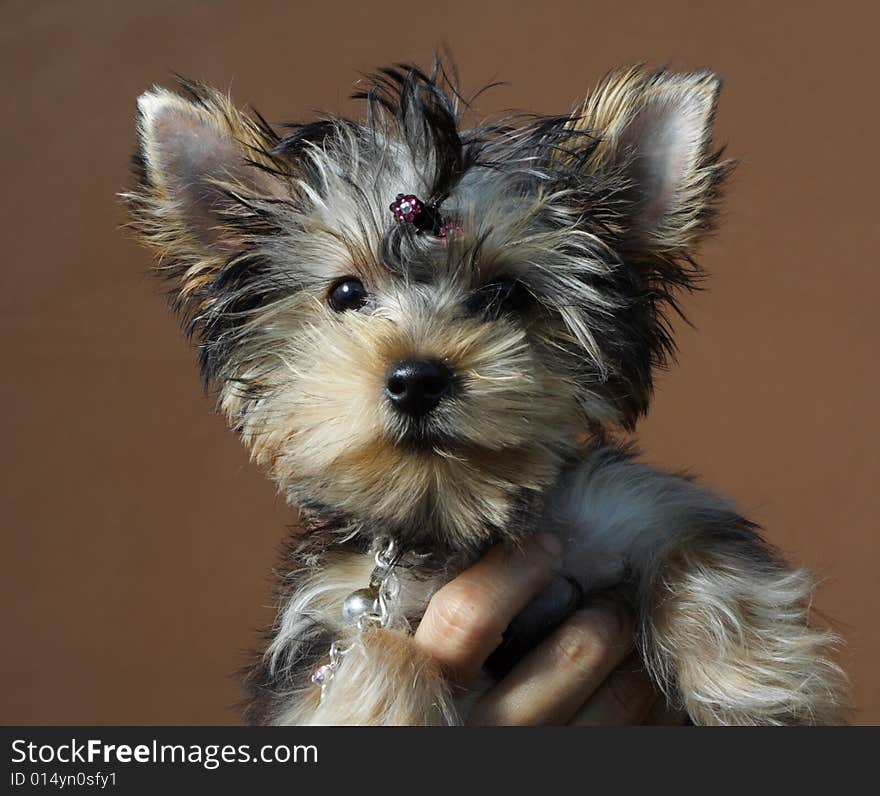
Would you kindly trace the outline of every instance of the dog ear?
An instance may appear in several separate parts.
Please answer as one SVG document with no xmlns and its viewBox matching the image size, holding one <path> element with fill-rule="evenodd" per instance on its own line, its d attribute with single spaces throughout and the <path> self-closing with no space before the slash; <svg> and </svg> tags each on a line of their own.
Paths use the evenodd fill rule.
<svg viewBox="0 0 880 796">
<path fill-rule="evenodd" d="M 254 203 L 289 197 L 289 182 L 270 153 L 278 138 L 264 122 L 251 119 L 233 107 L 228 97 L 212 88 L 183 81 L 186 98 L 155 86 L 138 99 L 139 152 L 136 157 L 137 189 L 123 196 L 128 200 L 134 229 L 143 242 L 158 252 L 161 269 L 175 282 L 172 298 L 179 309 L 183 307 L 191 315 L 198 310 L 196 306 L 221 266 L 246 247 Z"/>
<path fill-rule="evenodd" d="M 570 127 L 578 133 L 569 151 L 576 157 L 575 166 L 590 182 L 591 205 L 583 217 L 594 220 L 597 232 L 621 258 L 633 280 L 622 288 L 631 296 L 619 314 L 623 321 L 614 344 L 629 339 L 629 351 L 607 385 L 624 427 L 631 428 L 647 408 L 652 391 L 654 368 L 666 365 L 676 349 L 667 315 L 681 312 L 677 302 L 677 288 L 691 288 L 703 273 L 694 260 L 696 244 L 713 226 L 716 206 L 724 180 L 732 166 L 712 145 L 712 125 L 721 81 L 706 70 L 680 74 L 662 70 L 652 72 L 638 66 L 610 73 L 571 118 Z"/>
<path fill-rule="evenodd" d="M 678 74 L 665 71 L 649 72 L 640 66 L 611 73 L 586 100 L 573 121 L 573 128 L 587 132 L 596 142 L 584 166 L 592 172 L 610 176 L 616 185 L 624 186 L 612 198 L 624 248 L 671 259 L 689 255 L 701 236 L 711 228 L 715 200 L 731 163 L 720 159 L 720 152 L 712 152 L 712 125 L 721 80 L 707 70 Z"/>
</svg>

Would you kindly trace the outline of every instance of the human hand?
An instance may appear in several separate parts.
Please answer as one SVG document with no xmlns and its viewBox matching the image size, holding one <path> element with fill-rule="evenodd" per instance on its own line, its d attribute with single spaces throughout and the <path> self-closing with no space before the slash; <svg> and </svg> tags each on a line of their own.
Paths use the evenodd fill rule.
<svg viewBox="0 0 880 796">
<path fill-rule="evenodd" d="M 442 666 L 453 682 L 465 687 L 474 683 L 493 652 L 503 644 L 505 631 L 515 630 L 522 635 L 535 635 L 536 625 L 559 625 L 509 669 L 503 678 L 479 697 L 467 718 L 468 723 L 487 725 L 614 725 L 652 723 L 681 723 L 681 717 L 668 710 L 633 653 L 633 623 L 630 615 L 622 606 L 604 603 L 577 609 L 568 615 L 580 596 L 577 587 L 559 575 L 562 547 L 553 535 L 540 534 L 525 543 L 521 552 L 498 545 L 434 595 L 415 635 L 415 641 Z"/>
</svg>

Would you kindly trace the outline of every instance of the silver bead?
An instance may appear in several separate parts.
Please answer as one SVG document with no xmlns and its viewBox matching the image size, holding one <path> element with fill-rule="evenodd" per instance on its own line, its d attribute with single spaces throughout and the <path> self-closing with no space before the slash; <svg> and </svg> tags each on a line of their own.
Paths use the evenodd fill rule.
<svg viewBox="0 0 880 796">
<path fill-rule="evenodd" d="M 316 669 L 311 676 L 311 682 L 317 685 L 322 686 L 327 685 L 334 675 L 333 667 L 329 664 L 324 664 Z"/>
<path fill-rule="evenodd" d="M 344 619 L 347 624 L 357 624 L 361 617 L 369 615 L 378 615 L 380 611 L 378 591 L 370 588 L 363 588 L 352 593 L 345 598 L 342 609 Z"/>
</svg>

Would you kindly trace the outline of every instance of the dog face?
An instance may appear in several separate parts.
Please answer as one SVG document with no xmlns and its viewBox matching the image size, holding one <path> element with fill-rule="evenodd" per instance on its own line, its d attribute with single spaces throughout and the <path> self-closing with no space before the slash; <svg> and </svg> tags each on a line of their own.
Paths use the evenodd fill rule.
<svg viewBox="0 0 880 796">
<path fill-rule="evenodd" d="M 140 184 L 128 195 L 135 232 L 160 254 L 158 267 L 172 282 L 172 301 L 198 339 L 202 372 L 218 389 L 221 407 L 260 463 L 266 465 L 292 501 L 321 509 L 357 533 L 390 532 L 417 545 L 475 551 L 500 534 L 514 535 L 587 431 L 600 427 L 632 425 L 650 402 L 652 371 L 673 351 L 663 312 L 698 274 L 692 247 L 711 224 L 712 208 L 727 167 L 710 148 L 710 129 L 719 83 L 707 72 L 679 75 L 635 68 L 611 74 L 574 114 L 556 118 L 514 117 L 468 126 L 468 111 L 439 67 L 431 77 L 415 69 L 384 71 L 363 95 L 370 112 L 364 124 L 338 118 L 295 127 L 282 137 L 261 119 L 238 112 L 221 93 L 185 83 L 186 97 L 155 88 L 139 98 Z"/>
</svg>

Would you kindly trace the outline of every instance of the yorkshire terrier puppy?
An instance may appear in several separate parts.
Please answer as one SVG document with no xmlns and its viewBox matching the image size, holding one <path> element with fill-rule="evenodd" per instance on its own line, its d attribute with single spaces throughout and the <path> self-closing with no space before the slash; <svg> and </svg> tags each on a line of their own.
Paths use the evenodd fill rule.
<svg viewBox="0 0 880 796">
<path fill-rule="evenodd" d="M 304 518 L 281 565 L 281 606 L 268 648 L 250 673 L 250 720 L 262 723 L 432 724 L 465 722 L 469 695 L 451 687 L 411 639 L 431 595 L 497 541 L 515 545 L 536 529 L 556 529 L 565 545 L 564 570 L 589 595 L 614 586 L 628 595 L 638 617 L 638 644 L 646 668 L 661 691 L 699 724 L 821 724 L 842 722 L 846 680 L 828 653 L 836 638 L 807 619 L 813 581 L 804 570 L 790 569 L 730 503 L 689 479 L 643 465 L 612 434 L 632 429 L 650 404 L 653 372 L 674 353 L 667 314 L 702 274 L 694 259 L 696 243 L 711 229 L 721 186 L 731 167 L 713 147 L 711 130 L 720 81 L 708 70 L 682 74 L 636 67 L 610 73 L 571 115 L 515 115 L 479 123 L 440 63 L 430 75 L 407 65 L 380 71 L 356 96 L 367 102 L 364 122 L 334 117 L 277 131 L 256 113 L 242 113 L 219 91 L 183 81 L 183 96 L 155 87 L 139 97 L 137 187 L 126 195 L 136 235 L 158 254 L 158 269 L 170 282 L 172 303 L 197 341 L 201 369 L 227 419 Z"/>
</svg>

